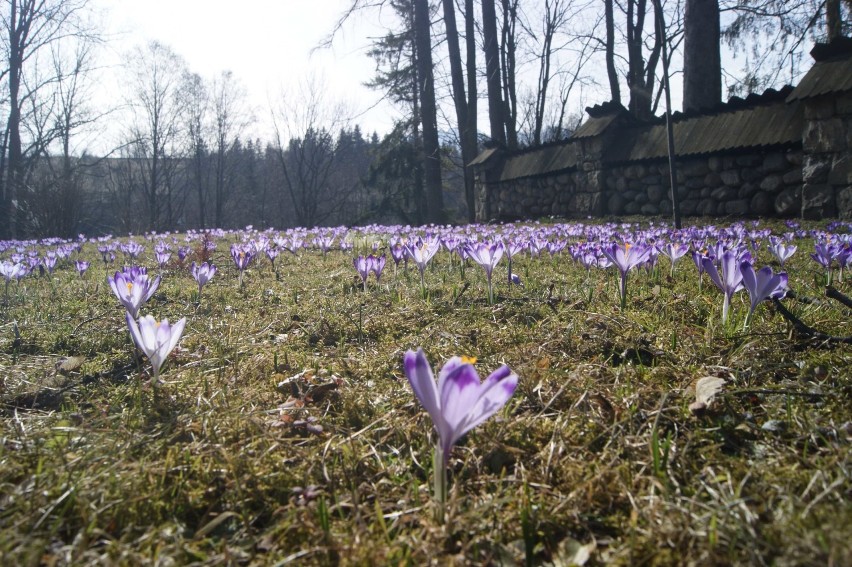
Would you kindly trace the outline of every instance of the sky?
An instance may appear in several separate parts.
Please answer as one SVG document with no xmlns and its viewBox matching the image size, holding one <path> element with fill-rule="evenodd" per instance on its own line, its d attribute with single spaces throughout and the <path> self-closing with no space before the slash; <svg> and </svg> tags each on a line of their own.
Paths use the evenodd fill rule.
<svg viewBox="0 0 852 567">
<path fill-rule="evenodd" d="M 372 38 L 384 35 L 380 14 L 356 15 L 336 34 L 332 49 L 314 49 L 333 29 L 340 16 L 350 4 L 350 0 L 92 0 L 109 39 L 103 62 L 113 83 L 110 92 L 120 89 L 120 65 L 124 55 L 134 46 L 156 40 L 168 46 L 185 60 L 190 71 L 208 79 L 228 69 L 244 87 L 257 117 L 253 135 L 270 140 L 269 102 L 277 103 L 285 93 L 295 93 L 300 82 L 312 76 L 326 86 L 330 101 L 344 103 L 365 134 L 377 131 L 380 135 L 389 131 L 397 114 L 391 106 L 380 101 L 380 94 L 362 85 L 374 75 L 375 64 L 366 54 Z"/>
</svg>

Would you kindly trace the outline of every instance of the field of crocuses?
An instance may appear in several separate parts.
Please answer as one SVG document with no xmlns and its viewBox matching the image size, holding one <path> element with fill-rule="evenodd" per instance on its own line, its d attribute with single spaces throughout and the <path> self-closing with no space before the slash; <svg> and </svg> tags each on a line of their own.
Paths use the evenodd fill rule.
<svg viewBox="0 0 852 567">
<path fill-rule="evenodd" d="M 852 223 L 750 222 L 671 229 L 666 223 L 636 222 L 252 230 L 0 242 L 0 409 L 0 563 L 7 565 L 155 564 L 662 565 L 852 565 L 852 452 L 852 299 Z"/>
</svg>

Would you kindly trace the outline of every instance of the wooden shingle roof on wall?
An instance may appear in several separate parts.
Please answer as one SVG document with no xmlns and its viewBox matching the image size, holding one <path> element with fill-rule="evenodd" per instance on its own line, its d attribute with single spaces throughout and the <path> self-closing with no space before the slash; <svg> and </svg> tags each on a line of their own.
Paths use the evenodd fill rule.
<svg viewBox="0 0 852 567">
<path fill-rule="evenodd" d="M 852 47 L 852 38 L 840 38 L 829 44 L 817 44 L 811 52 L 816 62 L 786 100 L 792 102 L 829 94 L 852 91 Z"/>
<path fill-rule="evenodd" d="M 575 168 L 577 164 L 577 153 L 573 143 L 569 142 L 540 147 L 533 150 L 515 154 L 507 157 L 500 178 L 501 182 L 526 177 L 542 175 Z"/>
<path fill-rule="evenodd" d="M 803 124 L 803 107 L 799 104 L 787 104 L 782 99 L 772 103 L 734 109 L 712 114 L 684 117 L 674 122 L 673 126 L 676 156 L 707 154 L 744 149 L 801 144 Z M 662 158 L 667 157 L 667 141 L 665 123 L 625 129 L 606 150 L 605 161 L 615 163 Z"/>
</svg>

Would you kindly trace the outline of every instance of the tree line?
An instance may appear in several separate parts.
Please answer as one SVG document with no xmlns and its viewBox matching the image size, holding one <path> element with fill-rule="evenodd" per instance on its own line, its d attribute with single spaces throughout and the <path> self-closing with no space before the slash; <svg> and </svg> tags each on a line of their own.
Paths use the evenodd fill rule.
<svg viewBox="0 0 852 567">
<path fill-rule="evenodd" d="M 662 113 L 664 78 L 681 77 L 683 110 L 711 108 L 726 94 L 741 94 L 792 81 L 810 65 L 805 52 L 812 42 L 849 34 L 849 0 L 351 0 L 322 45 L 332 45 L 338 32 L 359 12 L 378 13 L 387 24 L 387 34 L 373 39 L 369 52 L 377 71 L 364 82 L 402 112 L 390 132 L 365 135 L 315 77 L 301 77 L 299 96 L 283 97 L 264 111 L 274 125 L 270 139 L 249 139 L 253 115 L 246 107 L 247 94 L 236 75 L 225 70 L 213 77 L 198 76 L 170 47 L 154 41 L 127 53 L 121 101 L 113 108 L 94 108 L 90 100 L 97 84 L 97 54 L 109 43 L 93 18 L 89 0 L 2 0 L 2 62 L 0 66 L 0 238 L 196 228 L 273 227 L 390 222 L 422 223 L 472 220 L 475 211 L 474 182 L 468 163 L 485 147 L 523 148 L 565 139 L 583 118 L 582 106 L 610 99 L 624 105 L 639 120 Z M 120 138 L 111 149 L 92 156 L 85 148 L 107 123 L 120 129 Z"/>
</svg>

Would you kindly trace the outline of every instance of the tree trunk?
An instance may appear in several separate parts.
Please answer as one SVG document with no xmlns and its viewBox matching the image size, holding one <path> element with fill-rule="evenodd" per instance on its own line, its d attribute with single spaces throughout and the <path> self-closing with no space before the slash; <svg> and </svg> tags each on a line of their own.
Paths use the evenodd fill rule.
<svg viewBox="0 0 852 567">
<path fill-rule="evenodd" d="M 6 235 L 13 238 L 17 237 L 18 211 L 16 202 L 20 197 L 20 193 L 23 171 L 23 157 L 20 131 L 21 113 L 20 88 L 21 84 L 23 61 L 23 44 L 26 40 L 25 35 L 30 19 L 18 11 L 18 0 L 11 0 L 10 5 L 9 37 L 8 74 L 9 110 L 7 130 L 8 136 L 8 153 L 6 167 L 6 191 L 4 207 L 7 221 L 5 231 Z"/>
<path fill-rule="evenodd" d="M 455 13 L 454 0 L 443 0 L 443 8 L 451 75 L 453 94 L 453 100 L 455 108 L 460 142 L 465 189 L 465 196 L 469 222 L 475 222 L 475 207 L 473 171 L 466 166 L 476 157 L 476 144 L 475 131 L 471 132 L 467 113 L 468 111 L 461 57 Z"/>
<path fill-rule="evenodd" d="M 719 103 L 722 97 L 720 43 L 720 16 L 718 0 L 686 0 L 684 20 L 684 50 L 683 107 L 684 111 L 707 109 Z"/>
<path fill-rule="evenodd" d="M 443 222 L 443 201 L 439 142 L 437 127 L 437 118 L 431 50 L 431 27 L 428 0 L 414 0 L 414 21 L 418 76 L 420 80 L 420 95 L 421 109 L 420 120 L 423 132 L 424 175 L 425 179 L 427 203 L 427 221 L 435 223 Z"/>
<path fill-rule="evenodd" d="M 615 65 L 614 57 L 615 51 L 614 46 L 615 42 L 614 31 L 613 0 L 604 0 L 605 4 L 605 23 L 606 35 L 605 52 L 607 72 L 611 95 L 612 102 L 620 103 L 621 98 L 619 81 Z"/>
<path fill-rule="evenodd" d="M 827 40 L 829 43 L 842 36 L 842 17 L 840 4 L 840 0 L 826 0 L 825 4 L 827 32 Z"/>
<path fill-rule="evenodd" d="M 484 52 L 486 60 L 486 79 L 489 110 L 490 134 L 493 141 L 500 145 L 505 146 L 506 142 L 504 110 L 501 91 L 500 58 L 496 27 L 496 13 L 494 0 L 482 0 L 482 19 L 484 46 Z"/>
<path fill-rule="evenodd" d="M 500 46 L 504 111 L 503 118 L 505 122 L 506 142 L 507 148 L 511 150 L 518 148 L 517 125 L 517 98 L 515 77 L 517 44 L 515 31 L 517 22 L 517 4 L 519 0 L 501 0 L 503 15 L 502 42 Z"/>
</svg>

